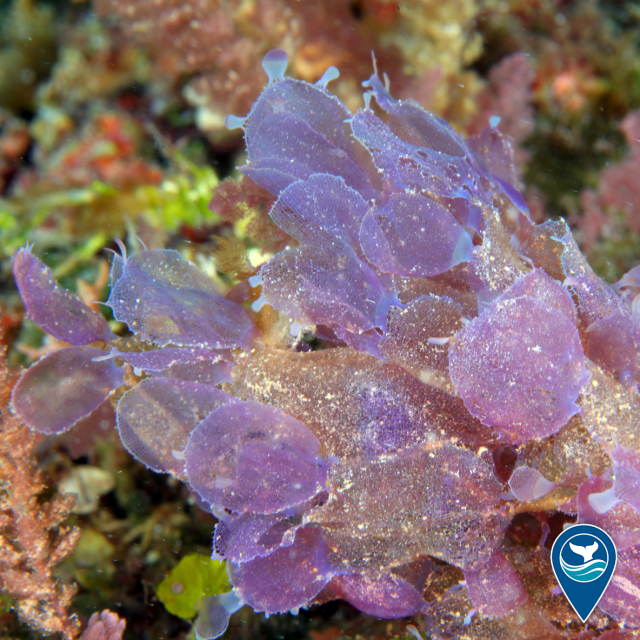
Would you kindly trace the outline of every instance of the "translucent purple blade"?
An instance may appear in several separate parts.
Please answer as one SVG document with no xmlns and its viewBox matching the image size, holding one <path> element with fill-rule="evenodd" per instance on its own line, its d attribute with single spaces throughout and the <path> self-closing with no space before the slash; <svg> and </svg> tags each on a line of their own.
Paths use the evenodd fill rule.
<svg viewBox="0 0 640 640">
<path fill-rule="evenodd" d="M 485 565 L 477 571 L 465 571 L 464 574 L 469 594 L 474 605 L 481 614 L 491 617 L 502 617 L 521 607 L 529 598 L 520 578 L 511 564 L 500 551 L 495 551 Z"/>
<path fill-rule="evenodd" d="M 117 423 L 120 437 L 125 447 L 135 458 L 154 471 L 179 476 L 184 474 L 184 451 L 190 434 L 201 421 L 215 409 L 226 403 L 235 402 L 234 398 L 217 389 L 208 386 L 186 381 L 150 378 L 145 380 L 129 391 L 120 399 L 117 409 Z"/>
<path fill-rule="evenodd" d="M 469 198 L 469 190 L 477 193 L 480 177 L 466 159 L 452 156 L 406 142 L 397 137 L 389 127 L 370 110 L 357 111 L 349 121 L 356 140 L 360 141 L 373 157 L 376 167 L 381 170 L 397 189 L 403 190 L 409 187 L 420 189 L 432 196 Z"/>
<path fill-rule="evenodd" d="M 480 289 L 473 287 L 480 297 L 484 295 L 485 304 L 493 300 L 517 282 L 530 270 L 512 245 L 512 235 L 507 230 L 498 212 L 495 210 L 485 221 L 485 228 L 482 233 L 483 239 L 481 246 L 476 246 L 473 255 L 473 267 L 476 278 L 482 283 Z"/>
<path fill-rule="evenodd" d="M 318 247 L 329 248 L 336 246 L 340 249 L 342 244 L 352 247 L 355 251 L 360 253 L 359 234 L 361 222 L 369 206 L 362 196 L 355 190 L 347 186 L 342 178 L 326 174 L 314 174 L 306 180 L 293 183 L 282 192 L 270 212 L 270 216 L 279 227 L 302 243 Z"/>
<path fill-rule="evenodd" d="M 221 595 L 213 595 L 202 598 L 197 604 L 199 614 L 194 627 L 194 633 L 196 640 L 213 640 L 223 635 L 227 630 L 230 617 L 230 613 L 227 610 L 219 601 Z"/>
<path fill-rule="evenodd" d="M 221 516 L 215 530 L 213 542 L 215 551 L 224 558 L 236 563 L 246 562 L 254 558 L 267 556 L 280 546 L 287 546 L 293 543 L 296 531 L 302 523 L 302 515 L 327 501 L 328 495 L 327 491 L 321 491 L 309 500 L 296 506 L 274 514 L 262 515 L 251 513 L 234 514 Z"/>
<path fill-rule="evenodd" d="M 427 277 L 439 274 L 462 262 L 471 260 L 473 248 L 471 238 L 449 211 L 435 201 L 417 194 L 405 193 L 393 193 L 386 202 L 369 212 L 363 220 L 360 232 L 360 243 L 368 260 L 384 272 L 405 276 Z"/>
<path fill-rule="evenodd" d="M 373 579 L 357 574 L 336 576 L 332 581 L 330 586 L 339 598 L 345 600 L 365 614 L 379 618 L 393 619 L 423 613 L 428 605 L 419 592 L 402 578 L 392 574 L 388 574 L 377 579 Z"/>
<path fill-rule="evenodd" d="M 545 272 L 541 270 L 534 270 L 525 277 L 521 278 L 513 285 L 501 296 L 500 300 L 504 302 L 510 300 L 515 300 L 522 297 L 532 298 L 566 317 L 569 320 L 575 323 L 577 316 L 575 307 L 572 299 L 553 279 L 549 278 Z"/>
<path fill-rule="evenodd" d="M 490 172 L 495 174 L 504 181 L 512 186 L 516 184 L 517 176 L 514 155 L 513 145 L 511 140 L 497 129 L 493 127 L 485 127 L 479 134 L 470 136 L 466 141 L 466 143 L 484 163 Z"/>
<path fill-rule="evenodd" d="M 579 410 L 576 401 L 587 378 L 584 355 L 575 321 L 568 315 L 571 303 L 570 295 L 558 284 L 541 271 L 534 271 L 508 290 L 460 332 L 449 350 L 450 375 L 457 390 L 470 412 L 485 424 L 494 427 L 516 444 L 532 438 L 541 438 L 556 432 Z M 531 289 L 532 295 L 526 293 L 527 288 Z"/>
<path fill-rule="evenodd" d="M 280 546 L 283 541 L 283 536 L 295 526 L 281 514 L 265 515 L 257 515 L 250 512 L 237 515 L 232 515 L 222 520 L 216 525 L 214 537 L 214 548 L 219 555 L 232 562 L 239 563 L 244 563 L 254 558 L 267 556 Z"/>
<path fill-rule="evenodd" d="M 462 226 L 474 229 L 480 233 L 485 229 L 485 222 L 482 208 L 476 202 L 472 202 L 462 197 L 458 197 L 447 200 L 446 203 L 448 209 Z"/>
<path fill-rule="evenodd" d="M 620 623 L 636 630 L 640 625 L 640 545 L 619 551 L 615 572 L 610 583 L 598 604 L 599 608 L 607 614 L 611 616 Z M 634 638 L 635 631 L 629 637 Z"/>
<path fill-rule="evenodd" d="M 286 77 L 280 82 L 275 83 L 264 90 L 254 105 L 244 126 L 246 141 L 252 164 L 264 157 L 271 157 L 270 146 L 264 143 L 262 136 L 269 128 L 269 119 L 287 116 L 304 123 L 313 131 L 325 138 L 334 148 L 352 149 L 352 144 L 341 123 L 351 115 L 346 107 L 336 98 L 318 87 Z M 274 135 L 280 135 L 285 133 L 282 127 L 275 125 Z M 306 158 L 309 163 L 313 158 Z"/>
<path fill-rule="evenodd" d="M 214 640 L 224 634 L 228 626 L 230 615 L 239 610 L 244 604 L 237 596 L 234 590 L 228 592 L 204 597 L 199 600 L 196 606 L 198 613 L 193 629 L 196 640 Z"/>
<path fill-rule="evenodd" d="M 574 295 L 577 301 L 578 314 L 584 326 L 589 326 L 598 319 L 607 317 L 617 311 L 620 307 L 621 300 L 613 288 L 597 276 L 580 250 L 570 230 L 566 227 L 567 232 L 563 237 L 553 240 L 559 243 L 562 250 L 560 254 L 563 273 L 566 277 L 564 283 Z"/>
<path fill-rule="evenodd" d="M 350 572 L 380 572 L 413 561 L 420 555 L 431 555 L 464 569 L 478 570 L 500 544 L 503 530 L 510 518 L 500 507 L 504 489 L 494 476 L 493 469 L 473 453 L 450 445 L 434 442 L 374 458 L 364 458 L 334 463 L 329 474 L 330 500 L 307 515 L 305 521 L 316 523 L 323 527 L 323 536 L 336 556 L 334 563 L 340 562 Z"/>
<path fill-rule="evenodd" d="M 453 587 L 432 602 L 428 613 L 424 618 L 428 638 L 442 640 L 568 640 L 571 635 L 560 632 L 549 620 L 548 609 L 543 609 L 533 602 L 526 603 L 514 613 L 498 619 L 475 615 L 476 609 L 469 597 L 466 590 Z M 546 580 L 545 584 L 552 585 L 553 577 L 546 575 L 542 576 L 539 572 L 535 575 L 538 581 Z M 587 633 L 573 636 L 572 640 L 595 640 L 588 631 Z M 563 598 L 556 596 L 552 601 L 549 587 L 542 596 L 556 607 L 556 598 Z"/>
<path fill-rule="evenodd" d="M 509 485 L 513 494 L 517 500 L 524 501 L 536 500 L 546 495 L 559 485 L 548 480 L 536 469 L 524 466 L 516 469 L 509 480 Z"/>
<path fill-rule="evenodd" d="M 264 558 L 257 558 L 242 564 L 228 563 L 230 578 L 240 598 L 257 611 L 263 611 L 269 614 L 282 613 L 307 605 L 329 581 L 333 572 L 327 558 L 327 548 L 321 537 L 319 529 L 312 527 L 305 527 L 298 530 L 293 545 L 279 549 Z"/>
<path fill-rule="evenodd" d="M 612 450 L 613 466 L 615 477 L 615 493 L 617 497 L 631 505 L 634 509 L 640 513 L 640 454 L 636 451 L 630 450 L 621 446 L 619 446 Z"/>
<path fill-rule="evenodd" d="M 110 286 L 112 290 L 113 288 L 122 275 L 124 271 L 125 263 L 125 258 L 119 254 L 113 251 L 110 273 Z M 125 251 L 124 247 L 122 250 Z"/>
<path fill-rule="evenodd" d="M 621 310 L 617 310 L 609 316 L 595 320 L 587 329 L 588 344 L 586 351 L 587 357 L 603 369 L 613 375 L 625 385 L 633 381 L 640 381 L 640 327 L 631 317 L 623 314 Z"/>
<path fill-rule="evenodd" d="M 255 402 L 239 403 L 218 408 L 201 422 L 191 435 L 185 452 L 187 473 L 191 487 L 206 501 L 214 505 L 236 512 L 250 511 L 257 514 L 270 514 L 300 503 L 315 495 L 324 486 L 327 470 L 326 461 L 322 458 L 319 441 L 305 425 L 279 410 Z"/>
<path fill-rule="evenodd" d="M 385 359 L 413 370 L 420 375 L 420 372 L 431 372 L 443 376 L 448 374 L 448 339 L 463 327 L 462 320 L 463 308 L 449 298 L 432 295 L 418 297 L 404 308 L 394 307 L 390 309 L 387 331 L 380 343 L 380 350 Z"/>
<path fill-rule="evenodd" d="M 343 123 L 351 114 L 338 99 L 316 86 L 286 78 L 264 90 L 252 109 L 244 126 L 247 149 L 252 170 L 276 169 L 284 174 L 288 173 L 297 179 L 307 177 L 314 173 L 324 173 L 342 176 L 347 185 L 358 191 L 366 198 L 374 197 L 375 192 L 368 174 L 363 167 L 368 163 L 363 151 L 345 130 Z M 252 173 L 251 178 L 269 190 L 269 184 L 260 182 L 260 173 Z"/>
<path fill-rule="evenodd" d="M 269 304 L 295 318 L 299 323 L 324 324 L 341 327 L 349 331 L 362 332 L 386 324 L 386 312 L 391 301 L 371 268 L 348 252 L 339 253 L 317 247 L 303 246 L 298 248 L 281 252 L 264 265 L 261 272 L 264 297 Z"/>
<path fill-rule="evenodd" d="M 368 354 L 378 358 L 382 358 L 379 348 L 381 336 L 377 330 L 373 329 L 363 332 L 351 332 L 345 329 L 338 327 L 334 327 L 336 336 L 354 350 L 359 352 Z"/>
<path fill-rule="evenodd" d="M 493 431 L 471 415 L 460 399 L 432 386 L 427 385 L 400 367 L 386 363 L 380 359 L 345 349 L 327 349 L 310 353 L 297 353 L 266 350 L 261 353 L 257 351 L 240 360 L 234 368 L 235 391 L 242 399 L 262 402 L 278 408 L 304 423 L 317 436 L 328 455 L 350 459 L 373 455 L 388 454 L 436 438 L 446 439 L 490 447 L 497 439 Z M 345 394 L 337 394 L 335 389 L 345 389 Z"/>
<path fill-rule="evenodd" d="M 349 186 L 362 193 L 364 197 L 372 197 L 374 193 L 369 180 L 362 168 L 341 149 L 337 147 L 321 132 L 313 130 L 308 122 L 295 115 L 282 113 L 280 114 L 267 116 L 259 131 L 259 135 L 251 137 L 247 136 L 247 146 L 252 163 L 249 167 L 259 170 L 275 170 L 286 176 L 287 171 L 294 180 L 307 178 L 314 173 L 332 174 L 342 176 Z M 247 175 L 269 191 L 269 183 L 260 181 L 261 173 L 255 172 Z M 252 159 L 257 156 L 257 162 Z"/>
<path fill-rule="evenodd" d="M 38 432 L 48 434 L 60 433 L 67 430 L 98 407 L 114 389 L 123 384 L 123 369 L 117 369 L 113 360 L 94 362 L 93 358 L 104 356 L 104 351 L 88 347 L 70 347 L 57 350 L 44 356 L 24 372 L 13 390 L 12 401 L 14 411 L 26 425 Z"/>
<path fill-rule="evenodd" d="M 447 122 L 427 111 L 414 102 L 406 101 L 397 101 L 385 108 L 388 114 L 387 122 L 391 130 L 402 140 L 416 146 L 434 150 L 440 153 L 462 158 L 470 155 L 469 150 L 464 143 Z"/>
<path fill-rule="evenodd" d="M 114 348 L 110 350 L 112 354 L 123 359 L 137 370 L 150 373 L 155 377 L 169 378 L 196 382 L 212 386 L 231 381 L 231 372 L 232 364 L 222 359 L 231 357 L 227 352 L 195 348 L 174 348 L 169 347 L 145 352 L 121 352 Z"/>
<path fill-rule="evenodd" d="M 526 256 L 532 260 L 535 266 L 542 269 L 553 278 L 562 282 L 566 278 L 561 258 L 565 247 L 561 239 L 570 232 L 568 226 L 564 220 L 546 222 L 532 227 L 528 236 L 520 247 L 520 251 Z"/>
<path fill-rule="evenodd" d="M 524 228 L 529 229 L 534 225 L 525 199 L 519 191 L 510 183 L 504 180 L 500 177 L 494 174 L 490 174 L 491 180 L 501 189 L 503 193 L 517 209 L 521 215 L 518 224 L 523 226 Z"/>
<path fill-rule="evenodd" d="M 220 349 L 237 347 L 248 348 L 256 337 L 257 330 L 251 317 L 240 305 L 224 298 L 210 279 L 202 272 L 173 250 L 146 250 L 129 258 L 126 262 L 124 271 L 112 290 L 108 303 L 111 307 L 117 320 L 126 322 L 132 331 L 140 334 L 146 340 L 162 346 L 172 344 L 176 346 Z"/>
<path fill-rule="evenodd" d="M 56 282 L 50 269 L 35 257 L 26 249 L 21 249 L 12 257 L 12 270 L 28 317 L 55 338 L 76 346 L 84 345 L 97 341 L 108 341 L 114 338 L 105 319 L 86 305 L 76 296 L 64 289 Z"/>
<path fill-rule="evenodd" d="M 155 349 L 150 351 L 140 352 L 122 352 L 113 347 L 111 354 L 123 359 L 133 367 L 146 372 L 159 372 L 173 365 L 194 363 L 201 361 L 215 362 L 221 359 L 221 353 L 213 350 L 196 348 L 176 348 L 169 347 L 161 349 Z"/>
<path fill-rule="evenodd" d="M 263 168 L 255 168 L 251 165 L 245 165 L 240 168 L 243 174 L 249 178 L 258 185 L 269 192 L 273 195 L 277 196 L 292 183 L 302 179 L 306 178 L 310 175 L 310 171 L 295 172 L 303 175 L 294 175 L 290 172 L 294 169 L 291 165 L 286 167 L 287 171 L 282 168 L 277 168 L 281 164 L 271 159 L 262 162 Z"/>
<path fill-rule="evenodd" d="M 398 291 L 398 297 L 401 303 L 407 304 L 422 296 L 434 295 L 440 298 L 448 298 L 462 307 L 464 317 L 471 318 L 478 316 L 478 297 L 475 291 L 481 291 L 483 286 L 475 271 L 473 263 L 462 263 L 453 269 L 438 276 L 430 278 L 404 278 L 398 277 L 394 278 Z"/>
<path fill-rule="evenodd" d="M 154 377 L 168 378 L 177 380 L 190 381 L 214 387 L 222 383 L 232 381 L 231 370 L 232 372 L 232 363 L 221 361 L 216 362 L 204 361 L 200 361 L 193 363 L 177 364 L 172 365 L 161 371 L 154 374 Z"/>
<path fill-rule="evenodd" d="M 387 114 L 387 121 L 392 131 L 405 142 L 435 150 L 448 155 L 463 157 L 469 154 L 464 143 L 449 124 L 444 120 L 427 111 L 415 102 L 394 99 L 375 72 L 363 85 L 370 88 L 378 104 Z"/>
<path fill-rule="evenodd" d="M 599 442 L 614 447 L 618 444 L 634 450 L 638 448 L 637 440 L 640 429 L 640 399 L 637 395 L 587 359 L 587 369 L 591 377 L 591 382 L 581 397 L 579 403 L 582 410 L 582 420 L 585 426 Z M 625 402 L 620 402 L 623 397 Z"/>
</svg>

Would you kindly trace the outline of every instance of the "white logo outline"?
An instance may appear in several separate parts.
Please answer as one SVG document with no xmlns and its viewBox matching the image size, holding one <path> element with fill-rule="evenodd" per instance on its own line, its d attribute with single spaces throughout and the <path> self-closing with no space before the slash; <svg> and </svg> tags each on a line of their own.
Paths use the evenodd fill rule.
<svg viewBox="0 0 640 640">
<path fill-rule="evenodd" d="M 586 533 L 578 533 L 565 541 L 562 546 L 558 555 L 563 573 L 571 580 L 580 584 L 587 584 L 596 580 L 604 574 L 608 568 L 610 559 L 608 549 L 594 534 L 584 532 Z M 595 577 L 589 580 L 577 580 L 567 573 L 563 565 L 563 561 L 567 564 L 563 557 L 563 552 L 567 544 L 570 544 L 577 536 L 588 536 L 594 539 L 599 546 L 602 545 L 606 555 L 606 564 L 602 571 Z M 572 551 L 575 552 L 571 545 Z"/>
</svg>

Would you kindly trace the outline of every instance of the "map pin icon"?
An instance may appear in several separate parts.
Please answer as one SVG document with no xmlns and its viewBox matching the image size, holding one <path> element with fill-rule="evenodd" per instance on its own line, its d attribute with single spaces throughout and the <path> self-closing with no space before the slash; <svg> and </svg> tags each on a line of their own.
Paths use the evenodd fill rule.
<svg viewBox="0 0 640 640">
<path fill-rule="evenodd" d="M 612 578 L 617 562 L 617 552 L 611 537 L 599 527 L 588 524 L 576 524 L 565 529 L 554 542 L 551 552 L 551 564 L 556 577 L 566 597 L 584 624 L 600 599 Z"/>
</svg>

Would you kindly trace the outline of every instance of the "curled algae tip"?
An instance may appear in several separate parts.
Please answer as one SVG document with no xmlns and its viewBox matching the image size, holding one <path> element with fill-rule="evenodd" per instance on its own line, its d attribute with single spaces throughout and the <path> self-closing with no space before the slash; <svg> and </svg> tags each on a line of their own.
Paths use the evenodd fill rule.
<svg viewBox="0 0 640 640">
<path fill-rule="evenodd" d="M 372 63 L 373 67 L 374 75 L 378 75 L 377 62 L 374 49 L 371 50 Z M 364 82 L 363 81 L 363 86 L 366 86 Z"/>
<path fill-rule="evenodd" d="M 268 303 L 266 296 L 262 295 L 252 303 L 251 308 L 255 313 L 257 313 L 261 310 L 264 305 Z"/>
<path fill-rule="evenodd" d="M 147 251 L 148 250 L 145 244 L 142 240 L 137 234 L 133 233 L 132 232 L 133 237 L 137 240 L 140 245 L 142 246 L 143 250 Z"/>
<path fill-rule="evenodd" d="M 316 86 L 320 86 L 324 89 L 326 89 L 329 82 L 339 78 L 340 74 L 339 70 L 334 66 L 329 66 L 323 74 L 321 78 L 316 82 Z"/>
<path fill-rule="evenodd" d="M 258 274 L 249 277 L 248 280 L 249 285 L 253 288 L 257 287 L 262 285 L 262 275 L 260 271 Z"/>
<path fill-rule="evenodd" d="M 501 117 L 500 116 L 494 115 L 489 118 L 489 123 L 491 128 L 497 128 L 501 121 Z"/>
<path fill-rule="evenodd" d="M 113 358 L 116 357 L 117 353 L 114 353 L 115 349 L 112 349 L 111 353 L 93 358 L 90 360 L 93 362 L 100 362 L 108 360 Z"/>
<path fill-rule="evenodd" d="M 599 514 L 604 514 L 621 502 L 621 501 L 617 496 L 615 492 L 615 483 L 614 486 L 609 489 L 599 493 L 591 493 L 588 497 L 588 502 L 593 509 Z"/>
<path fill-rule="evenodd" d="M 127 258 L 127 250 L 125 245 L 120 238 L 115 238 L 114 240 L 120 249 L 121 252 L 121 256 L 126 262 Z"/>
<path fill-rule="evenodd" d="M 406 630 L 407 632 L 418 640 L 423 640 L 417 628 L 413 625 L 407 625 Z"/>
<path fill-rule="evenodd" d="M 225 121 L 225 125 L 227 129 L 232 130 L 240 128 L 243 128 L 244 124 L 247 119 L 246 117 L 241 117 L 230 114 L 230 115 L 226 116 Z"/>
<path fill-rule="evenodd" d="M 271 49 L 263 58 L 262 65 L 269 78 L 269 85 L 284 78 L 284 74 L 288 65 L 288 54 L 282 49 Z"/>
<path fill-rule="evenodd" d="M 508 482 L 509 487 L 513 495 L 520 501 L 536 500 L 546 495 L 555 489 L 558 485 L 557 483 L 547 480 L 538 470 L 525 466 L 516 468 Z"/>
<path fill-rule="evenodd" d="M 226 593 L 204 597 L 198 602 L 196 606 L 198 614 L 194 628 L 194 635 L 197 640 L 214 640 L 224 634 L 228 626 L 230 615 L 234 613 L 244 606 L 244 602 L 239 598 L 234 590 Z"/>
</svg>

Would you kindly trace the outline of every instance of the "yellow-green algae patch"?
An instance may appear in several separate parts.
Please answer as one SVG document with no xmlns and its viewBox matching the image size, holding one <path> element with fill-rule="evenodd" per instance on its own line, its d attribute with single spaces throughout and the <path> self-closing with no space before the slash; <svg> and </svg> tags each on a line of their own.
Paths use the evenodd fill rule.
<svg viewBox="0 0 640 640">
<path fill-rule="evenodd" d="M 196 553 L 184 556 L 178 564 L 161 583 L 158 587 L 156 595 L 170 613 L 185 619 L 192 619 L 196 614 L 196 604 L 201 598 L 226 592 L 231 589 L 226 568 L 226 563 L 216 560 L 212 560 L 205 555 Z"/>
</svg>

